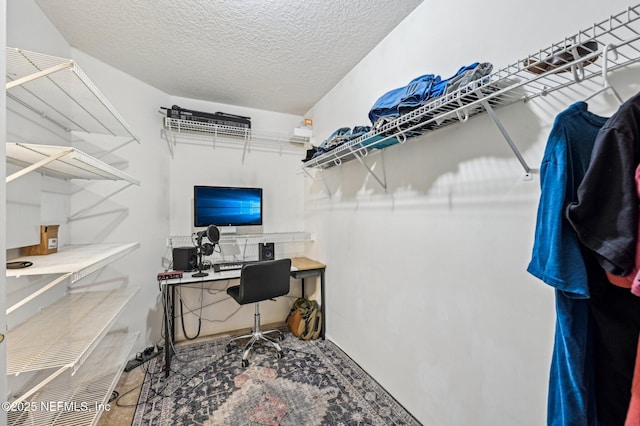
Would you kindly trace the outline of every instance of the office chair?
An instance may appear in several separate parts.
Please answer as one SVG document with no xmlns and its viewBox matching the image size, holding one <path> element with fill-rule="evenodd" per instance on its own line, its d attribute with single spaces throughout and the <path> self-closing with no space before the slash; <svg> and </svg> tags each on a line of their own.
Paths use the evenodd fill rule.
<svg viewBox="0 0 640 426">
<path fill-rule="evenodd" d="M 272 338 L 265 336 L 269 334 L 277 334 L 278 340 L 284 340 L 284 335 L 278 330 L 261 331 L 260 324 L 259 302 L 281 296 L 289 294 L 291 259 L 280 259 L 276 260 L 264 261 L 244 265 L 241 271 L 240 285 L 227 288 L 227 293 L 241 305 L 255 303 L 254 326 L 251 334 L 234 337 L 227 343 L 226 348 L 228 354 L 232 349 L 232 344 L 238 340 L 251 338 L 244 348 L 242 358 L 242 366 L 246 368 L 249 364 L 248 358 L 254 344 L 259 341 L 275 348 L 277 358 L 282 358 L 283 354 L 281 346 Z"/>
</svg>

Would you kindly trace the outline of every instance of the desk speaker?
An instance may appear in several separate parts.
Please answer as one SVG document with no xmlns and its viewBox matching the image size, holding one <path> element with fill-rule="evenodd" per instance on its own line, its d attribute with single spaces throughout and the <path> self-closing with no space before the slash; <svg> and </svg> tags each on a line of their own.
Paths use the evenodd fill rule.
<svg viewBox="0 0 640 426">
<path fill-rule="evenodd" d="M 274 260 L 275 256 L 274 243 L 259 243 L 259 259 L 260 261 L 267 260 Z"/>
<path fill-rule="evenodd" d="M 175 247 L 172 252 L 173 258 L 173 269 L 176 270 L 187 271 L 191 271 L 197 269 L 198 258 L 197 257 L 197 249 L 194 247 Z"/>
</svg>

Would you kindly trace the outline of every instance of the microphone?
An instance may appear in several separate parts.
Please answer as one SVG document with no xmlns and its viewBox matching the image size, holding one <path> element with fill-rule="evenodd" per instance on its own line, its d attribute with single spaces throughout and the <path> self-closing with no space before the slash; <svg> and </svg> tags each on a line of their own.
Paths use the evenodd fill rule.
<svg viewBox="0 0 640 426">
<path fill-rule="evenodd" d="M 196 233 L 197 239 L 197 249 L 199 261 L 198 262 L 198 272 L 192 275 L 194 277 L 204 277 L 208 275 L 208 273 L 202 271 L 203 265 L 202 256 L 209 256 L 213 253 L 215 244 L 217 244 L 219 240 L 219 232 L 218 228 L 214 225 L 209 225 L 207 229 Z M 202 239 L 206 236 L 212 242 L 203 244 L 202 243 Z"/>
<path fill-rule="evenodd" d="M 206 232 L 207 238 L 214 244 L 215 244 L 219 242 L 220 234 L 219 230 L 215 225 L 211 225 L 207 228 Z"/>
<path fill-rule="evenodd" d="M 196 234 L 198 242 L 198 245 L 201 245 L 203 237 L 206 235 L 209 240 L 214 244 L 218 243 L 219 239 L 219 232 L 218 228 L 214 225 L 209 225 L 207 229 L 206 230 L 200 231 Z"/>
</svg>

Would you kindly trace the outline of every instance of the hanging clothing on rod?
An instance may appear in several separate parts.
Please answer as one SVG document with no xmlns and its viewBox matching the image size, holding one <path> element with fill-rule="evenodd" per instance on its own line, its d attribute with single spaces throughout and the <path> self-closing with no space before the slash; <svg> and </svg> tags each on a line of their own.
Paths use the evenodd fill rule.
<svg viewBox="0 0 640 426">
<path fill-rule="evenodd" d="M 552 425 L 597 425 L 593 368 L 592 334 L 590 324 L 588 273 L 577 237 L 563 214 L 567 202 L 576 200 L 576 191 L 587 169 L 597 134 L 608 118 L 589 113 L 586 102 L 577 102 L 557 116 L 547 142 L 540 171 L 541 194 L 538 209 L 533 252 L 527 271 L 555 288 L 556 306 L 556 323 L 555 338 L 549 382 L 547 424 Z"/>
<path fill-rule="evenodd" d="M 578 189 L 577 200 L 568 205 L 566 215 L 585 249 L 584 255 L 598 264 L 604 273 L 590 278 L 589 287 L 591 293 L 590 306 L 595 325 L 596 393 L 599 420 L 604 424 L 624 424 L 629 406 L 640 328 L 640 299 L 626 289 L 611 284 L 604 271 L 612 275 L 625 276 L 633 272 L 638 241 L 638 198 L 635 173 L 640 161 L 640 93 L 624 103 L 600 131 L 594 147 L 588 170 Z"/>
</svg>

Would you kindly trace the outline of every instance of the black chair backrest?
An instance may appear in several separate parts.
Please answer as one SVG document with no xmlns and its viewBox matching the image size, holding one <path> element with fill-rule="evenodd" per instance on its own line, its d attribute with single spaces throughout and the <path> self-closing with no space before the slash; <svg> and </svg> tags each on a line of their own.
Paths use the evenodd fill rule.
<svg viewBox="0 0 640 426">
<path fill-rule="evenodd" d="M 290 285 L 290 277 L 291 259 L 279 259 L 277 260 L 265 261 L 243 265 L 241 272 L 238 303 L 243 304 L 253 303 L 285 295 L 289 293 Z"/>
</svg>

